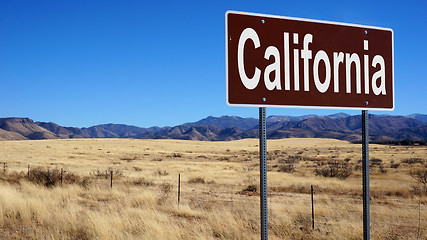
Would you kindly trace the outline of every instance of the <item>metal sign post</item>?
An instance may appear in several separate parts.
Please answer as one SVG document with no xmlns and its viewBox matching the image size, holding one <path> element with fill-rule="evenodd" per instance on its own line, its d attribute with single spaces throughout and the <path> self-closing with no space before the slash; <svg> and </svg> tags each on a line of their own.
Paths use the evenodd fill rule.
<svg viewBox="0 0 427 240">
<path fill-rule="evenodd" d="M 368 110 L 362 110 L 362 166 L 363 188 L 363 240 L 370 240 L 370 213 L 369 208 L 370 210 L 369 203 L 370 198 L 369 191 L 369 152 L 368 129 Z"/>
<path fill-rule="evenodd" d="M 267 154 L 266 147 L 266 107 L 259 107 L 259 131 L 260 165 L 260 204 L 261 226 L 261 240 L 268 240 L 268 232 L 267 199 L 267 162 L 266 158 Z"/>
</svg>

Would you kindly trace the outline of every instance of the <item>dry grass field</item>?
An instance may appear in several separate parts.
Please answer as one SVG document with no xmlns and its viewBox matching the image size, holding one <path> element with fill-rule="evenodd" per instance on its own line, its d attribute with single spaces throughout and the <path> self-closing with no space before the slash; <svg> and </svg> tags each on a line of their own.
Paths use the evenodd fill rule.
<svg viewBox="0 0 427 240">
<path fill-rule="evenodd" d="M 234 239 L 260 239 L 258 139 L 250 139 L 227 142 L 211 142 L 164 140 L 107 139 L 63 139 L 65 140 L 0 141 L 0 239 Z M 268 179 L 269 239 L 362 239 L 362 208 L 361 145 L 330 139 L 285 139 L 281 140 L 268 140 Z M 426 187 L 409 173 L 427 171 L 427 146 L 391 146 L 370 144 L 371 226 L 371 239 L 427 239 L 427 196 Z M 311 184 L 314 188 L 315 229 L 311 225 L 311 212 L 310 189 Z M 178 180 L 179 173 L 181 177 L 181 194 L 179 207 L 177 202 Z M 63 184 L 59 181 L 63 168 Z M 113 187 L 109 186 L 113 171 Z"/>
</svg>

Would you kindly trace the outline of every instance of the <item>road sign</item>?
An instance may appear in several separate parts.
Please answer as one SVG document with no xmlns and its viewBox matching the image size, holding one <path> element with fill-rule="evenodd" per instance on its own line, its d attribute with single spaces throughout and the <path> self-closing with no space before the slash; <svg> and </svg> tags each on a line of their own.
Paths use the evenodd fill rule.
<svg viewBox="0 0 427 240">
<path fill-rule="evenodd" d="M 393 30 L 386 28 L 285 17 L 260 14 L 227 11 L 226 16 L 226 88 L 227 104 L 231 106 L 280 107 L 313 108 L 331 108 L 373 110 L 394 110 Z"/>
</svg>

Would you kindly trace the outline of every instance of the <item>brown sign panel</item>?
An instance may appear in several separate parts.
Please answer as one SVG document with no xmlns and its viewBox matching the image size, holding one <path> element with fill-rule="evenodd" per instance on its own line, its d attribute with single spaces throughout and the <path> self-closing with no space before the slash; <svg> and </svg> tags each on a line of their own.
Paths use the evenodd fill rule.
<svg viewBox="0 0 427 240">
<path fill-rule="evenodd" d="M 229 11 L 226 14 L 226 88 L 227 102 L 230 106 L 237 106 L 317 108 L 332 108 L 390 110 L 394 110 L 393 36 L 391 29 L 359 25 L 300 19 L 258 14 Z"/>
</svg>

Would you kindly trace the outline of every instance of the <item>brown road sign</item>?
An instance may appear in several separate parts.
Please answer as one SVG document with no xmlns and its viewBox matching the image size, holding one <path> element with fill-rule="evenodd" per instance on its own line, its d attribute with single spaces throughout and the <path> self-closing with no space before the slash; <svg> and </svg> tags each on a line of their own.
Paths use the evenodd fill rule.
<svg viewBox="0 0 427 240">
<path fill-rule="evenodd" d="M 269 15 L 227 11 L 226 16 L 226 88 L 227 104 L 232 106 L 281 107 L 312 108 L 334 108 L 376 110 L 394 110 L 393 39 L 393 33 L 392 29 L 351 24 L 293 18 Z"/>
</svg>

